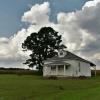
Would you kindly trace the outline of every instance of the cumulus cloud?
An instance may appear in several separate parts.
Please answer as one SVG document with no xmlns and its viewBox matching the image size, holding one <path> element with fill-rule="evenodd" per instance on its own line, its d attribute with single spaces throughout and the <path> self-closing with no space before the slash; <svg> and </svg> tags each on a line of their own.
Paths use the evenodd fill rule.
<svg viewBox="0 0 100 100">
<path fill-rule="evenodd" d="M 81 44 L 82 44 L 84 45 L 80 45 L 80 48 L 78 52 L 80 52 L 81 55 L 94 61 L 97 62 L 97 66 L 99 66 L 100 64 L 98 63 L 99 61 L 98 56 L 99 58 L 100 46 L 99 42 L 100 40 L 100 28 L 99 30 L 100 24 L 100 0 L 93 0 L 95 1 L 90 1 L 85 4 L 82 9 L 82 10 L 74 12 L 72 21 L 74 19 L 76 20 L 74 21 L 76 26 L 78 26 L 78 30 L 79 29 L 81 30 L 81 34 L 82 38 Z"/>
<path fill-rule="evenodd" d="M 42 26 L 43 25 L 47 25 L 49 22 L 49 15 L 48 15 L 50 11 L 49 4 L 48 2 L 44 2 L 44 3 L 39 5 L 39 4 L 34 5 L 29 11 L 25 12 L 23 16 L 22 17 L 22 21 L 29 23 L 30 23 L 29 27 L 26 29 L 24 29 L 24 28 L 19 31 L 15 34 L 9 38 L 1 37 L 0 40 L 0 66 L 3 67 L 22 67 L 26 68 L 28 67 L 24 65 L 21 63 L 25 62 L 25 59 L 27 59 L 30 52 L 26 52 L 26 53 L 22 51 L 22 47 L 21 46 L 24 41 L 28 35 L 29 36 L 32 32 L 35 32 L 39 30 Z M 36 23 L 35 25 L 33 24 Z M 42 21 L 41 19 L 42 17 Z"/>
<path fill-rule="evenodd" d="M 24 59 L 25 61 L 26 54 L 23 53 L 21 49 L 21 45 L 19 41 L 19 40 L 21 37 L 19 39 L 18 38 L 15 39 L 16 36 L 14 36 L 10 38 L 0 38 L 0 67 L 18 67 L 23 66 L 22 62 L 23 62 Z M 16 66 L 18 65 L 18 62 L 20 66 Z"/>
<path fill-rule="evenodd" d="M 46 26 L 50 26 L 52 27 L 61 34 L 63 39 L 63 43 L 67 46 L 70 51 L 74 52 L 87 59 L 95 61 L 98 66 L 100 65 L 99 61 L 100 59 L 100 46 L 99 42 L 100 38 L 100 29 L 99 31 L 100 23 L 100 0 L 95 0 L 93 1 L 88 1 L 82 8 L 82 9 L 77 11 L 68 13 L 62 12 L 58 13 L 57 18 L 57 23 L 50 22 L 49 17 L 50 10 L 50 6 L 49 2 L 44 2 L 43 4 L 39 4 L 33 5 L 31 9 L 29 11 L 25 12 L 23 16 L 22 17 L 22 21 L 26 23 L 29 23 L 29 25 L 27 29 L 23 29 L 19 31 L 13 36 L 9 38 L 5 38 L 5 37 L 0 38 L 0 62 L 2 66 L 4 65 L 25 67 L 22 64 L 23 61 L 28 57 L 28 53 L 24 53 L 22 50 L 21 45 L 22 43 L 26 38 L 29 35 L 33 32 L 34 32 L 38 31 L 41 27 Z"/>
<path fill-rule="evenodd" d="M 40 5 L 38 4 L 37 4 L 30 9 L 29 11 L 25 12 L 22 18 L 22 21 L 31 23 L 32 24 L 39 24 L 42 25 L 40 24 L 44 25 L 42 24 L 46 23 L 44 24 L 49 23 L 49 16 L 48 16 L 50 11 L 49 4 L 48 2 L 44 2 L 44 3 Z"/>
</svg>

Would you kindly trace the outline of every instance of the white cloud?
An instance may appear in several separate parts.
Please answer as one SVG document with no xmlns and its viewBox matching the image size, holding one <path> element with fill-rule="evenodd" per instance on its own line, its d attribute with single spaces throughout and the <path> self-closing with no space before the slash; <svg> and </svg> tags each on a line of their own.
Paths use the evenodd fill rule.
<svg viewBox="0 0 100 100">
<path fill-rule="evenodd" d="M 48 2 L 44 2 L 44 3 L 40 5 L 38 4 L 34 5 L 30 10 L 31 11 L 28 11 L 25 13 L 24 14 L 22 17 L 22 21 L 27 22 L 31 23 L 30 24 L 28 28 L 26 29 L 24 29 L 24 28 L 19 31 L 15 34 L 9 38 L 1 37 L 0 40 L 0 66 L 3 67 L 1 66 L 6 67 L 25 67 L 25 68 L 27 67 L 23 65 L 22 62 L 24 62 L 27 57 L 28 59 L 28 56 L 29 52 L 24 53 L 22 50 L 22 47 L 21 46 L 24 41 L 28 35 L 29 35 L 33 32 L 38 31 L 42 26 L 42 24 L 45 25 L 49 23 L 49 17 L 48 15 L 50 10 L 49 5 L 49 3 Z M 31 25 L 35 23 L 34 22 L 38 25 Z M 42 21 L 41 19 L 42 17 Z"/>
<path fill-rule="evenodd" d="M 88 58 L 95 61 L 97 60 L 97 64 L 100 59 L 99 54 L 100 56 L 100 43 L 99 45 L 100 37 L 100 29 L 99 31 L 100 23 L 100 0 L 96 0 L 92 1 L 89 1 L 83 6 L 82 10 L 77 10 L 79 11 L 69 13 L 61 12 L 57 15 L 57 24 L 50 22 L 49 18 L 50 8 L 50 4 L 47 2 L 42 3 L 44 4 L 39 4 L 33 5 L 31 9 L 29 11 L 25 12 L 23 16 L 22 17 L 22 21 L 27 22 L 25 23 L 30 23 L 29 27 L 27 29 L 23 29 L 19 31 L 13 36 L 9 38 L 4 38 L 6 37 L 0 38 L 0 62 L 2 66 L 5 65 L 5 66 L 9 64 L 10 68 L 12 66 L 17 66 L 24 67 L 22 64 L 23 61 L 28 57 L 26 53 L 22 52 L 21 44 L 26 38 L 29 35 L 33 32 L 38 31 L 41 27 L 46 26 L 50 26 L 54 28 L 54 29 L 62 34 L 63 39 L 63 43 L 68 47 L 68 50 L 75 52 L 85 58 L 88 59 Z M 14 63 L 11 63 L 12 62 Z"/>
<path fill-rule="evenodd" d="M 74 12 L 70 13 L 59 13 L 57 17 L 58 22 L 58 26 L 59 32 L 64 33 L 62 34 L 64 38 L 63 39 L 66 44 L 68 48 L 68 49 L 73 50 L 75 50 L 79 48 L 81 44 L 82 38 L 81 31 L 78 25 L 77 24 L 75 14 Z"/>
<path fill-rule="evenodd" d="M 38 4 L 34 5 L 29 11 L 25 12 L 22 18 L 22 21 L 31 23 L 32 24 L 41 24 L 39 25 L 49 23 L 49 16 L 48 16 L 50 11 L 49 4 L 48 2 L 44 2 L 44 3 L 40 5 Z"/>
<path fill-rule="evenodd" d="M 0 37 L 0 43 L 6 43 L 10 40 L 9 39 L 4 37 Z"/>
<path fill-rule="evenodd" d="M 100 0 L 94 0 L 86 2 L 84 6 L 83 5 L 83 9 L 86 7 L 91 7 L 96 6 L 99 2 L 100 4 Z"/>
</svg>

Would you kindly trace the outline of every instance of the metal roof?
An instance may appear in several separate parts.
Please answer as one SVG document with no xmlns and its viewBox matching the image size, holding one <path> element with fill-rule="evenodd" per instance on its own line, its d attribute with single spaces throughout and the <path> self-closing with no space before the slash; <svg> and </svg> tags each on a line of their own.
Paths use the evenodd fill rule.
<svg viewBox="0 0 100 100">
<path fill-rule="evenodd" d="M 52 61 L 52 63 L 57 63 L 55 61 L 58 61 L 60 63 L 61 62 L 62 64 L 63 62 L 61 62 L 61 61 L 64 61 L 64 60 L 78 60 L 79 61 L 85 62 L 90 64 L 90 66 L 96 66 L 95 64 L 87 60 L 84 59 L 68 51 L 63 51 L 66 52 L 66 55 L 64 57 L 54 56 L 54 57 L 48 59 L 46 61 Z M 59 61 L 60 61 L 60 62 Z"/>
<path fill-rule="evenodd" d="M 54 61 L 47 64 L 48 65 L 64 65 L 62 64 L 66 65 L 70 65 L 70 64 L 63 61 Z M 45 65 L 46 65 L 46 64 L 45 63 Z"/>
</svg>

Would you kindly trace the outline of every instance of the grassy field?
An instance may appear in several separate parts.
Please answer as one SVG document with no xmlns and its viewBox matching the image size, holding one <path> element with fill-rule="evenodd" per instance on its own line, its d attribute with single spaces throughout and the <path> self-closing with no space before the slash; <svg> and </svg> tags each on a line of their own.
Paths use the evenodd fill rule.
<svg viewBox="0 0 100 100">
<path fill-rule="evenodd" d="M 40 76 L 30 75 L 0 75 L 0 100 L 100 100 L 100 76 L 96 77 L 94 77 L 87 79 L 68 79 L 50 80 L 44 79 Z"/>
</svg>

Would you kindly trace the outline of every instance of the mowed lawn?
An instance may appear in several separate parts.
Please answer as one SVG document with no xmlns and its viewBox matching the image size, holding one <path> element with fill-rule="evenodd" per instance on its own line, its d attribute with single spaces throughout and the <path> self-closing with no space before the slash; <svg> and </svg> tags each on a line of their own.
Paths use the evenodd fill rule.
<svg viewBox="0 0 100 100">
<path fill-rule="evenodd" d="M 33 75 L 0 75 L 0 100 L 100 100 L 100 76 L 87 79 L 67 79 L 51 80 L 43 79 L 42 77 Z"/>
</svg>

